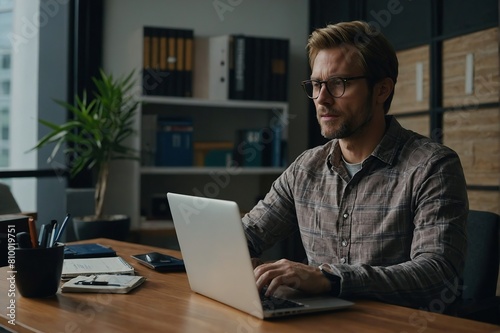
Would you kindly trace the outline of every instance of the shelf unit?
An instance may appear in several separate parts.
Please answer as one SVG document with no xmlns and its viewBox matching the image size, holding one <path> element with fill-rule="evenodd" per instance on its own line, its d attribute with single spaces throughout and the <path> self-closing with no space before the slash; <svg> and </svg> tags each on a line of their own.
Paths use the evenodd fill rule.
<svg viewBox="0 0 500 333">
<path fill-rule="evenodd" d="M 286 166 L 274 167 L 165 167 L 150 165 L 140 165 L 140 200 L 142 216 L 152 217 L 152 201 L 156 198 L 164 199 L 164 194 L 169 191 L 179 192 L 187 194 L 200 195 L 237 201 L 244 212 L 252 208 L 258 199 L 268 191 L 271 184 L 284 170 Z M 257 128 L 262 129 L 280 124 L 283 130 L 281 140 L 287 143 L 288 135 L 288 104 L 283 102 L 265 101 L 209 100 L 194 98 L 143 96 L 139 99 L 142 103 L 142 117 L 150 115 L 158 115 L 176 117 L 180 116 L 192 118 L 194 126 L 193 141 L 234 141 L 236 130 L 246 128 Z M 144 140 L 144 134 L 150 135 L 153 133 L 141 133 L 140 137 Z"/>
</svg>

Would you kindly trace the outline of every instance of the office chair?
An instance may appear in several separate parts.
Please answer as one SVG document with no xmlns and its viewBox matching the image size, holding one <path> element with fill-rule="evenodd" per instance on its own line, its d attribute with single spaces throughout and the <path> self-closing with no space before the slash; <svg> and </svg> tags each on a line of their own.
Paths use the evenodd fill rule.
<svg viewBox="0 0 500 333">
<path fill-rule="evenodd" d="M 500 217 L 498 214 L 484 211 L 470 210 L 467 221 L 467 241 L 468 245 L 463 274 L 462 290 L 461 299 L 451 307 L 451 314 L 457 316 L 474 320 L 482 321 L 496 324 L 500 324 L 500 299 L 496 294 L 499 269 L 499 253 Z"/>
</svg>

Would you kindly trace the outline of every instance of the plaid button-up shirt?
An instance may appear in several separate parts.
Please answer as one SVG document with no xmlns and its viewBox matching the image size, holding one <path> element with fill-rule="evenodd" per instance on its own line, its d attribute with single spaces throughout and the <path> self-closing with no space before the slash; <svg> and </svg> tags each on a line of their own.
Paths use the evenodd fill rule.
<svg viewBox="0 0 500 333">
<path fill-rule="evenodd" d="M 309 265 L 328 264 L 333 272 L 341 278 L 341 297 L 367 297 L 397 304 L 439 311 L 453 301 L 456 290 L 460 288 L 458 278 L 463 268 L 466 245 L 465 223 L 468 212 L 468 202 L 463 171 L 457 154 L 450 149 L 404 128 L 391 116 L 385 116 L 388 127 L 384 137 L 373 152 L 362 164 L 362 169 L 351 178 L 343 163 L 338 140 L 332 140 L 325 145 L 308 150 L 301 154 L 273 184 L 269 193 L 242 219 L 252 255 L 257 256 L 264 250 L 299 229 Z"/>
</svg>

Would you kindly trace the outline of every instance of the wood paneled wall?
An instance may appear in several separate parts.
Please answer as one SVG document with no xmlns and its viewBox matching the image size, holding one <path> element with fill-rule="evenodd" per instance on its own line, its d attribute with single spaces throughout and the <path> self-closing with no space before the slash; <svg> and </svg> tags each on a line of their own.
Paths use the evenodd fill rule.
<svg viewBox="0 0 500 333">
<path fill-rule="evenodd" d="M 442 128 L 431 130 L 438 131 L 443 143 L 456 151 L 460 156 L 469 190 L 470 209 L 492 211 L 500 214 L 500 145 L 499 70 L 499 28 L 491 28 L 442 41 L 442 109 L 432 112 L 442 112 Z M 394 99 L 391 108 L 391 113 L 395 115 L 403 126 L 426 136 L 430 136 L 430 128 L 429 74 L 430 52 L 428 44 L 398 52 L 399 67 L 400 71 Z"/>
</svg>

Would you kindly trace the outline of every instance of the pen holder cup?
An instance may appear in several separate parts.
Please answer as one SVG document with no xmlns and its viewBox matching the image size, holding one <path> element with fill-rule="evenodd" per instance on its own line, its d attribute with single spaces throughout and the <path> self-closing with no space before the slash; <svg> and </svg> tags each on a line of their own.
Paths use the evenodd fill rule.
<svg viewBox="0 0 500 333">
<path fill-rule="evenodd" d="M 58 242 L 56 246 L 47 248 L 15 248 L 15 261 L 14 265 L 15 279 L 15 284 L 20 294 L 25 297 L 38 298 L 43 298 L 55 295 L 59 287 L 61 278 L 64 256 L 64 244 Z"/>
</svg>

